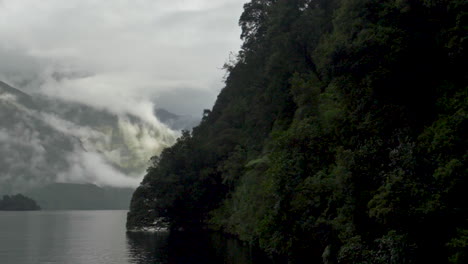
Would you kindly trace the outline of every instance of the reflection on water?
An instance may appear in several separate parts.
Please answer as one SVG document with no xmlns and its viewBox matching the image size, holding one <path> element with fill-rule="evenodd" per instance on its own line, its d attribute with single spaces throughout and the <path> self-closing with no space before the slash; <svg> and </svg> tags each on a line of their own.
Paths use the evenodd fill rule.
<svg viewBox="0 0 468 264">
<path fill-rule="evenodd" d="M 92 263 L 109 264 L 128 264 L 125 232 L 124 228 L 125 224 L 126 211 L 36 211 L 32 212 L 0 212 L 0 264 L 20 264 L 53 263 L 88 264 Z"/>
<path fill-rule="evenodd" d="M 131 232 L 127 232 L 127 245 L 129 257 L 131 263 L 139 264 L 148 263 L 167 263 L 168 256 L 167 251 L 167 244 L 169 236 L 169 233 L 165 232 L 155 233 Z"/>
<path fill-rule="evenodd" d="M 127 234 L 127 242 L 129 250 L 129 256 L 132 263 L 137 264 L 157 263 L 166 264 L 196 264 L 215 263 L 238 264 L 253 264 L 272 263 L 269 259 L 259 252 L 243 245 L 238 241 L 234 239 L 229 239 L 219 234 L 211 233 L 189 233 L 183 232 L 169 233 L 165 232 L 159 233 L 136 233 L 132 232 Z"/>
<path fill-rule="evenodd" d="M 125 229 L 126 211 L 37 211 L 33 212 L 0 212 L 0 264 L 90 264 L 212 264 L 220 263 L 233 264 L 253 264 L 272 263 L 256 251 L 242 245 L 239 241 L 226 238 L 220 234 L 179 232 L 171 233 L 126 233 Z"/>
</svg>

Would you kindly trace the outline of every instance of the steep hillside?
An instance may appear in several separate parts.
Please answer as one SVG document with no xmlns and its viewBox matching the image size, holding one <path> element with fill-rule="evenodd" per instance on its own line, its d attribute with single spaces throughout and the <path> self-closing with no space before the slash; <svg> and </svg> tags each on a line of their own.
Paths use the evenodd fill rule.
<svg viewBox="0 0 468 264">
<path fill-rule="evenodd" d="M 145 120 L 129 114 L 114 114 L 102 109 L 96 109 L 85 105 L 37 95 L 29 95 L 4 83 L 0 82 L 0 157 L 0 168 L 0 193 L 5 194 L 23 192 L 35 187 L 42 186 L 58 181 L 63 182 L 97 183 L 105 185 L 124 186 L 137 185 L 138 179 L 145 171 L 150 157 L 158 154 L 165 148 L 172 145 L 177 137 L 177 133 L 155 119 L 151 120 Z"/>
<path fill-rule="evenodd" d="M 297 0 L 253 0 L 246 4 L 239 22 L 244 43 L 236 59 L 224 65 L 228 73 L 225 86 L 211 111 L 206 111 L 200 125 L 182 136 L 173 147 L 164 150 L 160 158 L 155 158 L 144 180 L 133 196 L 127 223 L 128 230 L 136 230 L 162 224 L 174 229 L 211 228 L 232 234 L 271 253 L 286 256 L 294 263 L 466 263 L 468 243 L 467 150 L 468 121 L 467 42 L 467 2 L 460 0 L 449 1 Z"/>
<path fill-rule="evenodd" d="M 34 186 L 41 185 L 55 180 L 56 173 L 64 171 L 68 168 L 67 154 L 72 152 L 74 147 L 81 147 L 80 141 L 76 138 L 70 137 L 54 129 L 37 115 L 36 115 L 38 107 L 30 96 L 1 82 L 0 84 L 0 157 L 0 166 L 2 169 L 0 173 L 0 193 L 22 192 Z"/>
</svg>

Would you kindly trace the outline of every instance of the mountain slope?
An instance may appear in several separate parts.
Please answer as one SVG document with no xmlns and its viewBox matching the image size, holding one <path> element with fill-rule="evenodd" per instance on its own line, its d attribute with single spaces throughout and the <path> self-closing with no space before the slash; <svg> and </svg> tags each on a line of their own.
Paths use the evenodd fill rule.
<svg viewBox="0 0 468 264">
<path fill-rule="evenodd" d="M 0 153 L 1 157 L 0 161 L 0 166 L 2 170 L 0 174 L 0 193 L 6 193 L 21 192 L 31 187 L 53 181 L 57 172 L 65 171 L 68 167 L 68 163 L 66 159 L 67 154 L 73 151 L 74 146 L 80 146 L 79 140 L 75 138 L 69 137 L 52 128 L 36 114 L 38 108 L 34 103 L 31 97 L 1 82 L 0 89 Z"/>
<path fill-rule="evenodd" d="M 115 114 L 80 104 L 38 95 L 29 95 L 4 83 L 0 83 L 0 153 L 1 157 L 0 162 L 2 169 L 0 173 L 0 193 L 13 193 L 26 191 L 34 187 L 41 186 L 58 181 L 65 182 L 95 183 L 100 185 L 133 186 L 138 183 L 138 179 L 143 173 L 150 157 L 161 152 L 165 148 L 174 143 L 178 134 L 162 124 L 155 119 L 150 121 L 128 114 Z"/>
<path fill-rule="evenodd" d="M 467 171 L 468 97 L 466 38 L 466 1 L 386 1 L 357 0 L 311 1 L 299 0 L 289 1 L 253 0 L 245 5 L 240 21 L 244 43 L 236 61 L 225 66 L 229 73 L 225 86 L 211 111 L 206 112 L 200 125 L 182 136 L 173 147 L 164 150 L 160 158 L 155 158 L 144 180 L 133 196 L 127 223 L 128 230 L 143 229 L 159 223 L 168 224 L 174 229 L 213 228 L 238 236 L 242 240 L 258 245 L 270 253 L 288 256 L 290 262 L 303 263 L 318 262 L 331 263 L 466 263 L 468 239 Z"/>
<path fill-rule="evenodd" d="M 165 124 L 172 129 L 175 130 L 179 131 L 184 130 L 190 130 L 194 127 L 199 124 L 200 120 L 191 116 L 187 115 L 177 115 L 170 112 L 164 109 L 158 108 L 154 111 L 156 118 L 157 116 L 158 120 Z"/>
</svg>

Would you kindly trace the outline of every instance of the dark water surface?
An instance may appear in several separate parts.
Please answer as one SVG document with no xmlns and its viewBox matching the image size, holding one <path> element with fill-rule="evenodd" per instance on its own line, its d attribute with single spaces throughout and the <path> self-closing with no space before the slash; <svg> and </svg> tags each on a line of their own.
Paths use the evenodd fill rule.
<svg viewBox="0 0 468 264">
<path fill-rule="evenodd" d="M 267 259 L 259 253 L 244 246 L 236 240 L 226 238 L 218 234 L 156 233 L 125 233 L 126 211 L 39 211 L 35 212 L 0 212 L 0 264 L 33 264 L 37 263 L 84 264 L 149 264 L 153 263 L 168 264 L 199 264 L 218 263 L 237 264 L 270 263 Z"/>
</svg>

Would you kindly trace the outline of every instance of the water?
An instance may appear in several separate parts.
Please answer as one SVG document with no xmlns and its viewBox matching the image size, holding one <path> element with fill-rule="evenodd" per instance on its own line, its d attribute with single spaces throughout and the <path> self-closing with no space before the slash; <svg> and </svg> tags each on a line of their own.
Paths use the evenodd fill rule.
<svg viewBox="0 0 468 264">
<path fill-rule="evenodd" d="M 0 264 L 34 264 L 38 263 L 83 264 L 185 264 L 218 263 L 237 264 L 270 263 L 263 255 L 240 244 L 237 240 L 228 239 L 218 234 L 159 233 L 150 234 L 146 233 L 125 233 L 126 211 L 38 211 L 34 212 L 0 212 Z"/>
</svg>

